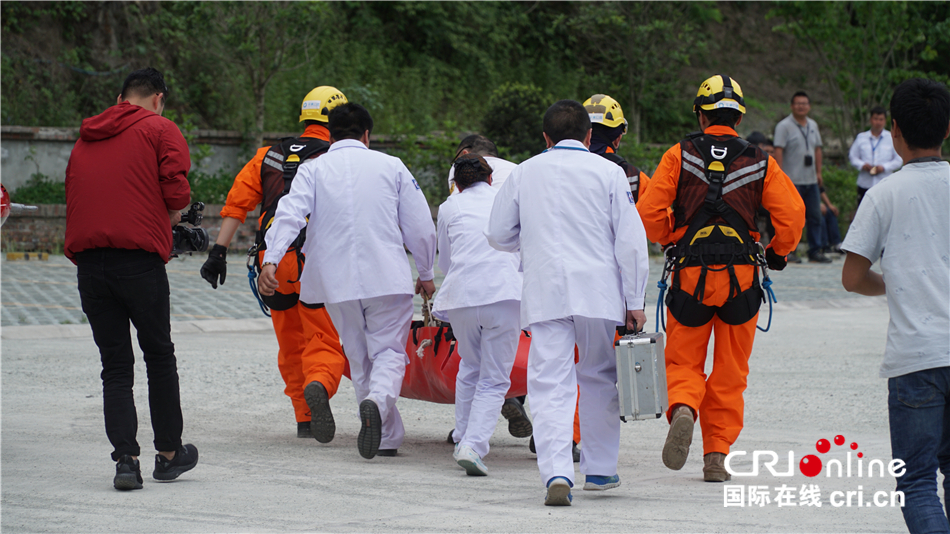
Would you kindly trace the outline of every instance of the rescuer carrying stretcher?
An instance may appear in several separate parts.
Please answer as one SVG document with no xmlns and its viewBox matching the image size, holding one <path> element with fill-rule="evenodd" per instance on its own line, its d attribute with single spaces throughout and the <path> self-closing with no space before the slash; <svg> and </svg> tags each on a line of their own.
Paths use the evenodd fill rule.
<svg viewBox="0 0 950 534">
<path fill-rule="evenodd" d="M 258 296 L 263 311 L 271 316 L 279 346 L 278 366 L 295 411 L 298 438 L 312 437 L 322 443 L 329 443 L 335 435 L 335 424 L 328 400 L 336 393 L 345 365 L 345 359 L 337 333 L 322 303 L 307 303 L 299 300 L 300 277 L 305 261 L 303 246 L 306 235 L 303 229 L 278 264 L 276 276 L 281 283 L 272 296 Z M 329 111 L 348 100 L 335 87 L 319 86 L 306 95 L 301 106 L 300 122 L 305 122 L 306 128 L 302 136 L 282 139 L 278 144 L 260 149 L 238 174 L 221 213 L 223 220 L 216 242 L 200 273 L 215 289 L 226 280 L 226 251 L 238 227 L 258 205 L 263 206 L 255 245 L 248 254 L 252 278 L 256 276 L 265 249 L 264 238 L 273 221 L 279 201 L 288 193 L 299 166 L 306 161 L 326 153 L 330 145 L 327 125 Z M 251 287 L 256 293 L 256 285 L 252 280 Z"/>
<path fill-rule="evenodd" d="M 668 338 L 665 354 L 670 409 L 667 415 L 671 424 L 662 453 L 663 464 L 676 471 L 685 466 L 697 414 L 702 431 L 704 454 L 704 481 L 723 482 L 730 479 L 723 462 L 743 426 L 744 396 L 759 308 L 765 295 L 757 273 L 760 266 L 782 271 L 786 264 L 786 255 L 797 247 L 804 224 L 804 205 L 792 182 L 771 157 L 739 137 L 734 128 L 739 124 L 746 109 L 740 85 L 724 74 L 707 79 L 699 88 L 693 107 L 702 131 L 690 135 L 665 153 L 638 207 L 648 238 L 666 248 L 667 264 L 664 274 L 672 273 L 667 303 L 666 329 Z M 776 235 L 762 255 L 755 216 L 760 204 L 770 212 Z M 704 372 L 708 342 L 715 329 L 714 366 L 708 379 Z"/>
</svg>

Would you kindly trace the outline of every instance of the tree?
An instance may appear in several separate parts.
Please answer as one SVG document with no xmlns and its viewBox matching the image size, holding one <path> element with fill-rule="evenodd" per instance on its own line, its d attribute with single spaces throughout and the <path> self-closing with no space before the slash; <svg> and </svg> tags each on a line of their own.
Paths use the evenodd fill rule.
<svg viewBox="0 0 950 534">
<path fill-rule="evenodd" d="M 545 147 L 542 131 L 543 116 L 548 107 L 554 102 L 553 98 L 534 85 L 514 84 L 505 84 L 492 93 L 487 111 L 482 121 L 484 135 L 495 142 L 502 154 L 512 159 L 522 160 L 541 152 Z"/>
<path fill-rule="evenodd" d="M 252 95 L 254 109 L 252 130 L 254 147 L 263 146 L 265 105 L 268 86 L 278 73 L 304 68 L 318 71 L 323 62 L 332 61 L 335 45 L 326 37 L 332 24 L 332 12 L 326 3 L 281 1 L 277 2 L 212 2 L 200 4 L 202 11 L 193 30 L 204 32 L 206 51 L 216 58 L 222 73 L 229 73 L 245 82 Z"/>
<path fill-rule="evenodd" d="M 835 134 L 845 147 L 855 133 L 864 129 L 868 111 L 877 104 L 887 106 L 894 88 L 903 80 L 919 75 L 947 82 L 950 78 L 950 6 L 946 3 L 861 2 L 790 2 L 781 4 L 772 10 L 769 16 L 783 19 L 783 23 L 775 27 L 775 31 L 787 32 L 817 53 L 821 59 L 819 70 L 833 97 Z"/>
<path fill-rule="evenodd" d="M 644 136 L 644 115 L 667 107 L 670 96 L 675 95 L 682 67 L 687 66 L 695 56 L 706 48 L 705 23 L 721 18 L 719 10 L 710 2 L 593 2 L 581 4 L 577 15 L 570 23 L 579 40 L 587 48 L 579 55 L 587 73 L 599 80 L 602 88 L 597 92 L 624 91 L 627 96 L 622 106 L 635 142 L 640 143 Z"/>
</svg>

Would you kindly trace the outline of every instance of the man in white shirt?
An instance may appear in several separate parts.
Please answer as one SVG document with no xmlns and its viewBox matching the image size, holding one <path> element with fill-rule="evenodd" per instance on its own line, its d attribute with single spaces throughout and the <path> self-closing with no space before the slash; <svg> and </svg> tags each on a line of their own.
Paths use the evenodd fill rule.
<svg viewBox="0 0 950 534">
<path fill-rule="evenodd" d="M 894 148 L 891 132 L 885 130 L 886 120 L 886 110 L 880 106 L 872 108 L 870 115 L 870 130 L 858 134 L 849 151 L 849 159 L 852 166 L 859 170 L 857 182 L 858 206 L 867 192 L 872 187 L 901 167 L 903 161 Z"/>
<path fill-rule="evenodd" d="M 924 79 L 911 79 L 897 86 L 890 103 L 894 147 L 906 165 L 868 191 L 842 246 L 848 253 L 842 270 L 842 283 L 847 290 L 870 296 L 886 294 L 890 317 L 880 377 L 888 379 L 888 405 L 892 455 L 906 464 L 906 472 L 897 478 L 897 490 L 905 495 L 902 510 L 909 532 L 949 532 L 946 507 L 942 506 L 937 491 L 936 470 L 943 472 L 945 501 L 950 491 L 950 165 L 941 158 L 941 146 L 950 133 L 950 93 L 942 83 Z M 881 274 L 870 270 L 872 263 L 879 259 Z"/>
<path fill-rule="evenodd" d="M 543 133 L 549 149 L 517 166 L 495 198 L 486 234 L 492 246 L 502 251 L 521 251 L 524 276 L 520 326 L 531 329 L 532 339 L 528 367 L 528 396 L 534 418 L 534 435 L 542 483 L 547 485 L 546 505 L 571 505 L 574 470 L 571 451 L 573 414 L 580 386 L 580 422 L 584 443 L 579 464 L 586 477 L 585 490 L 605 490 L 621 485 L 617 471 L 620 431 L 619 408 L 614 346 L 615 327 L 626 323 L 628 328 L 641 328 L 646 321 L 643 306 L 648 274 L 647 239 L 622 168 L 588 150 L 592 126 L 586 110 L 579 102 L 564 99 L 551 106 L 544 116 Z M 579 350 L 579 360 L 575 367 L 573 354 L 575 343 Z"/>
<path fill-rule="evenodd" d="M 499 157 L 495 143 L 480 134 L 472 134 L 462 140 L 457 148 L 455 159 L 465 154 L 474 153 L 482 156 L 492 169 L 492 187 L 501 188 L 511 171 L 515 168 L 516 164 Z M 450 196 L 459 193 L 454 180 L 454 165 L 449 169 L 448 180 Z"/>
<path fill-rule="evenodd" d="M 404 437 L 403 423 L 396 407 L 408 359 L 405 350 L 413 309 L 411 272 L 404 246 L 412 253 L 419 274 L 414 291 L 434 294 L 433 273 L 437 237 L 428 204 L 418 184 L 400 159 L 367 149 L 373 121 L 364 107 L 349 102 L 333 109 L 328 117 L 331 146 L 325 155 L 301 165 L 288 195 L 282 199 L 265 241 L 267 246 L 259 283 L 261 294 L 272 294 L 279 284 L 274 274 L 283 253 L 306 223 L 308 239 L 305 244 L 306 263 L 301 278 L 300 302 L 324 304 L 341 338 L 359 404 L 361 423 L 357 446 L 362 457 L 394 456 Z"/>
</svg>

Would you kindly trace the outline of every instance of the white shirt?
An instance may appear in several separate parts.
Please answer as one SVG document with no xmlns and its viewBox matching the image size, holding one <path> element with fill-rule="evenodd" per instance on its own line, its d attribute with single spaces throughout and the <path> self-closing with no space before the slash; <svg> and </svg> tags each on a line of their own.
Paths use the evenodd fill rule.
<svg viewBox="0 0 950 534">
<path fill-rule="evenodd" d="M 563 140 L 553 148 L 518 165 L 496 196 L 486 233 L 491 246 L 504 251 L 521 251 L 524 276 L 521 314 L 523 328 L 537 322 L 560 319 L 575 315 L 596 319 L 611 320 L 623 325 L 626 310 L 641 310 L 643 306 L 649 268 L 646 235 L 624 172 L 619 166 L 587 150 L 580 141 Z"/>
<path fill-rule="evenodd" d="M 510 173 L 517 165 L 504 159 L 488 156 L 483 157 L 492 169 L 492 188 L 500 189 L 508 177 Z M 450 195 L 455 195 L 459 193 L 458 189 L 455 185 L 454 176 L 454 164 L 450 169 L 448 179 Z"/>
<path fill-rule="evenodd" d="M 857 186 L 868 189 L 875 185 L 901 167 L 903 161 L 894 149 L 891 133 L 885 129 L 878 138 L 873 137 L 870 131 L 859 133 L 855 139 L 849 151 L 849 158 L 851 165 L 860 171 L 857 180 Z M 861 169 L 865 163 L 873 167 L 879 165 L 884 168 L 884 172 L 873 175 L 868 171 Z"/>
<path fill-rule="evenodd" d="M 950 165 L 946 162 L 909 163 L 868 191 L 858 210 L 841 247 L 873 262 L 880 258 L 890 315 L 884 359 L 880 369 L 880 377 L 889 378 L 927 369 L 950 366 Z"/>
<path fill-rule="evenodd" d="M 416 181 L 400 159 L 369 149 L 359 141 L 349 139 L 333 143 L 327 153 L 300 166 L 288 195 L 281 199 L 272 226 L 266 236 L 265 262 L 278 263 L 305 223 L 307 227 L 305 247 L 306 263 L 301 278 L 301 300 L 308 303 L 333 303 L 398 294 L 413 294 L 414 286 L 404 244 L 413 255 L 421 280 L 432 280 L 436 245 L 435 229 L 426 200 Z"/>
<path fill-rule="evenodd" d="M 520 259 L 517 254 L 495 250 L 489 244 L 484 233 L 498 189 L 483 182 L 479 182 L 448 198 L 439 208 L 438 221 L 438 263 L 445 276 L 434 301 L 433 313 L 439 320 L 448 320 L 443 312 L 454 309 L 485 305 L 508 300 L 520 301 L 524 277 L 519 271 Z"/>
</svg>

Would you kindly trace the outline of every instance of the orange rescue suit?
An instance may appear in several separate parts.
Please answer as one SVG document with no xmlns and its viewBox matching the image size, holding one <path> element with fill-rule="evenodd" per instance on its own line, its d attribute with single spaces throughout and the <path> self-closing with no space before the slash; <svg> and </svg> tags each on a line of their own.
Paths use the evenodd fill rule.
<svg viewBox="0 0 950 534">
<path fill-rule="evenodd" d="M 310 422 L 310 410 L 304 398 L 303 390 L 311 381 L 317 381 L 324 385 L 331 398 L 337 391 L 345 364 L 345 358 L 339 342 L 339 336 L 322 304 L 318 307 L 298 301 L 292 308 L 283 311 L 271 310 L 272 320 L 279 346 L 278 367 L 285 384 L 285 394 L 291 398 L 297 422 Z M 263 187 L 261 175 L 261 168 L 265 155 L 271 147 L 262 147 L 238 174 L 221 211 L 221 216 L 237 219 L 243 223 L 248 213 L 256 208 L 263 200 Z M 286 294 L 299 293 L 300 287 L 297 258 L 293 252 L 284 256 L 277 267 L 276 276 L 280 284 L 277 291 Z M 319 125 L 309 125 L 301 136 L 322 139 L 329 142 L 329 133 L 326 127 Z"/>
<path fill-rule="evenodd" d="M 677 404 L 687 405 L 698 415 L 703 437 L 704 455 L 713 452 L 728 453 L 743 427 L 744 409 L 743 393 L 747 386 L 748 364 L 756 331 L 757 315 L 745 323 L 737 326 L 726 324 L 717 316 L 701 327 L 687 327 L 679 323 L 667 310 L 667 342 L 665 353 L 669 400 L 668 419 Z M 677 224 L 672 211 L 679 189 L 680 174 L 683 168 L 681 147 L 678 143 L 665 153 L 650 182 L 649 190 L 642 196 L 637 206 L 649 240 L 665 245 L 676 243 L 688 231 L 688 220 Z M 768 157 L 760 203 L 770 212 L 776 233 L 770 245 L 778 255 L 786 255 L 796 248 L 801 237 L 805 219 L 804 205 L 795 187 L 773 158 Z M 720 306 L 730 297 L 730 275 L 724 270 L 719 271 L 709 270 L 706 275 L 703 305 Z M 685 267 L 680 272 L 681 289 L 689 293 L 694 293 L 702 267 Z M 754 265 L 735 265 L 735 272 L 742 290 L 752 287 Z M 713 371 L 708 377 L 704 371 L 709 339 L 714 330 L 715 334 Z M 734 129 L 723 126 L 711 126 L 703 133 L 713 136 L 738 136 Z M 760 235 L 750 229 L 753 239 L 758 240 Z M 759 206 L 748 206 L 753 211 Z"/>
</svg>

